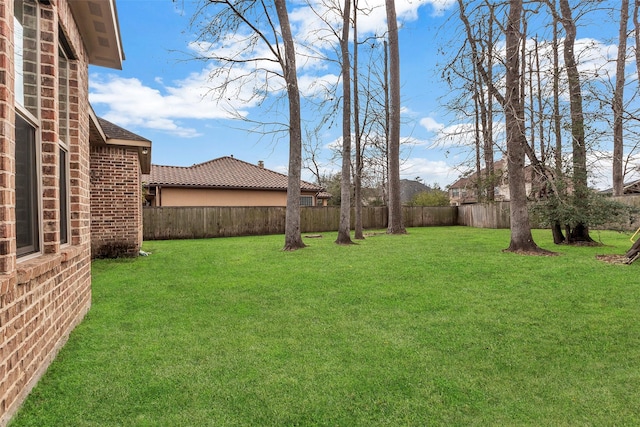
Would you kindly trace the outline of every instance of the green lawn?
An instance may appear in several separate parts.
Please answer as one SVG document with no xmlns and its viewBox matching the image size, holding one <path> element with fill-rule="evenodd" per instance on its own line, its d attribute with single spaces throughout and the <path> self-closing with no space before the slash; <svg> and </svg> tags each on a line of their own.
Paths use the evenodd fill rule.
<svg viewBox="0 0 640 427">
<path fill-rule="evenodd" d="M 595 259 L 597 254 L 623 254 L 630 246 L 629 235 L 612 232 L 592 233 L 606 244 L 600 247 L 554 247 L 549 231 L 533 231 L 538 245 L 561 253 L 555 257 L 530 257 L 501 252 L 509 244 L 509 231 L 445 227 L 413 229 L 401 236 L 374 234 L 356 246 L 335 246 L 336 233 L 325 233 L 323 238 L 305 239 L 310 247 L 294 252 L 283 252 L 284 236 L 272 236 L 186 241 L 151 241 L 143 248 L 153 254 L 133 260 L 100 260 L 93 263 L 93 306 L 11 425 L 17 426 L 280 426 L 571 425 L 640 425 L 640 265 L 611 265 Z"/>
</svg>

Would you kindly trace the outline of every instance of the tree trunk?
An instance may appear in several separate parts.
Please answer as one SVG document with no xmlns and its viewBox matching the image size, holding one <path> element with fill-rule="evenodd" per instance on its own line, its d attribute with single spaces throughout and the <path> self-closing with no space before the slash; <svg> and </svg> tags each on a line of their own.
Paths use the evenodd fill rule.
<svg viewBox="0 0 640 427">
<path fill-rule="evenodd" d="M 636 68 L 638 73 L 640 74 L 640 21 L 639 17 L 640 11 L 640 0 L 635 0 L 635 4 L 633 16 L 634 28 L 635 48 Z"/>
<path fill-rule="evenodd" d="M 627 37 L 628 14 L 629 0 L 621 0 L 621 5 L 619 35 L 618 50 L 616 68 L 616 80 L 613 98 L 612 106 L 614 117 L 613 134 L 613 158 L 612 160 L 613 196 L 619 196 L 623 195 L 624 182 L 623 159 L 624 152 L 623 147 L 623 108 L 625 76 Z"/>
<path fill-rule="evenodd" d="M 390 103 L 389 144 L 389 209 L 387 233 L 392 234 L 402 234 L 406 233 L 402 219 L 402 210 L 400 192 L 400 82 L 400 62 L 398 32 L 395 5 L 395 0 L 385 0 L 386 12 L 388 29 L 389 49 Z"/>
<path fill-rule="evenodd" d="M 524 144 L 527 144 L 524 132 L 524 111 L 520 93 L 519 44 L 521 40 L 520 32 L 522 11 L 522 0 L 510 0 L 510 6 L 506 32 L 506 72 L 505 87 L 506 91 L 504 104 L 507 139 L 507 165 L 510 195 L 511 200 L 510 204 L 511 236 L 510 244 L 507 250 L 514 252 L 536 252 L 541 251 L 534 241 L 531 232 L 526 198 L 524 165 L 525 157 Z"/>
<path fill-rule="evenodd" d="M 576 35 L 576 28 L 568 0 L 560 0 L 560 7 L 562 17 L 561 21 L 565 30 L 564 57 L 569 87 L 573 161 L 573 177 L 572 181 L 576 208 L 580 211 L 584 211 L 588 208 L 587 203 L 589 190 L 588 185 L 586 160 L 587 160 L 585 140 L 584 117 L 582 105 L 582 96 L 580 82 L 580 78 L 574 51 Z M 593 242 L 590 236 L 588 227 L 583 223 L 574 224 L 568 242 Z"/>
<path fill-rule="evenodd" d="M 564 197 L 565 190 L 563 169 L 562 150 L 562 136 L 561 131 L 562 127 L 560 111 L 560 99 L 559 82 L 560 76 L 559 59 L 558 24 L 557 15 L 553 13 L 553 90 L 553 118 L 555 138 L 555 179 L 557 183 L 556 187 L 559 192 L 551 195 L 559 200 Z M 564 243 L 566 239 L 562 230 L 562 226 L 559 221 L 555 221 L 552 228 L 552 235 L 555 244 L 559 244 Z"/>
<path fill-rule="evenodd" d="M 361 193 L 362 175 L 363 166 L 361 140 L 359 95 L 358 78 L 358 34 L 357 23 L 358 5 L 357 0 L 354 0 L 353 27 L 353 43 L 354 47 L 353 72 L 353 87 L 355 150 L 354 196 L 355 216 L 355 221 L 354 238 L 360 240 L 364 239 L 362 216 L 362 197 Z"/>
<path fill-rule="evenodd" d="M 481 202 L 485 200 L 484 193 L 484 189 L 487 181 L 484 181 L 482 176 L 480 140 L 481 129 L 480 128 L 481 124 L 480 113 L 480 92 L 478 89 L 478 81 L 475 66 L 473 74 L 474 78 L 474 92 L 473 96 L 474 104 L 474 135 L 475 157 L 476 173 L 477 179 L 475 184 L 476 190 L 477 201 Z"/>
<path fill-rule="evenodd" d="M 480 98 L 475 100 L 480 109 L 480 121 L 482 126 L 483 146 L 483 156 L 485 163 L 484 189 L 486 193 L 486 201 L 495 201 L 495 179 L 493 153 L 493 91 L 494 87 L 492 83 L 493 59 L 493 37 L 494 5 L 487 4 L 490 10 L 487 37 L 487 52 L 478 52 L 477 39 L 473 34 L 471 24 L 466 13 L 464 0 L 458 0 L 459 15 L 465 26 L 467 41 L 471 47 L 474 76 L 474 92 Z M 483 63 L 485 56 L 487 60 L 487 66 L 485 70 Z M 484 96 L 485 84 L 487 88 L 487 96 Z M 481 177 L 479 171 L 477 176 Z"/>
<path fill-rule="evenodd" d="M 541 70 L 540 69 L 540 61 L 538 40 L 536 36 L 535 41 L 535 52 L 536 74 L 537 102 L 538 112 L 539 138 L 540 154 L 540 159 L 542 163 L 545 163 L 547 155 L 547 151 L 544 134 L 544 116 L 545 118 L 543 103 Z"/>
<path fill-rule="evenodd" d="M 565 240 L 564 234 L 563 233 L 561 224 L 557 221 L 553 224 L 552 229 L 552 235 L 554 243 L 555 244 L 562 244 Z"/>
<path fill-rule="evenodd" d="M 487 190 L 487 200 L 491 202 L 495 200 L 495 192 L 496 180 L 494 168 L 494 154 L 493 131 L 493 104 L 494 100 L 493 89 L 493 85 L 487 85 L 487 95 L 485 112 L 486 118 L 483 124 L 484 140 L 484 157 L 486 173 L 489 183 Z M 493 5 L 489 5 L 490 11 L 487 38 L 487 78 L 493 79 L 493 57 L 494 43 L 493 36 L 494 14 Z"/>
<path fill-rule="evenodd" d="M 635 259 L 638 255 L 640 252 L 640 239 L 638 239 L 626 253 L 625 255 L 630 261 Z"/>
<path fill-rule="evenodd" d="M 561 131 L 562 127 L 560 111 L 560 100 L 559 81 L 560 77 L 558 31 L 558 24 L 556 15 L 554 13 L 553 28 L 553 107 L 555 142 L 555 165 L 556 179 L 561 179 L 563 172 L 562 147 L 562 136 Z"/>
<path fill-rule="evenodd" d="M 290 27 L 287 9 L 285 0 L 275 0 L 276 9 L 282 33 L 284 48 L 284 61 L 282 65 L 285 81 L 287 85 L 287 92 L 289 104 L 289 156 L 287 202 L 285 224 L 285 243 L 284 250 L 296 250 L 306 246 L 302 240 L 300 226 L 300 210 L 302 150 L 302 142 L 300 99 L 297 77 L 294 42 Z"/>
<path fill-rule="evenodd" d="M 342 61 L 343 106 L 343 134 L 342 157 L 341 191 L 340 218 L 336 244 L 353 244 L 350 234 L 351 192 L 351 118 L 351 78 L 350 73 L 351 69 L 349 55 L 350 0 L 344 0 L 343 22 L 342 37 L 340 41 Z"/>
</svg>

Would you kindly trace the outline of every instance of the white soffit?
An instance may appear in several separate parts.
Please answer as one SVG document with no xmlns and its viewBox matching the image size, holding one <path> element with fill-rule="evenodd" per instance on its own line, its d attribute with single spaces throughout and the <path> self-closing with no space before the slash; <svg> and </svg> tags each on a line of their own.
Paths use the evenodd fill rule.
<svg viewBox="0 0 640 427">
<path fill-rule="evenodd" d="M 122 69 L 122 64 L 124 57 L 121 40 L 115 0 L 69 0 L 70 7 L 79 29 L 89 56 L 89 64 L 115 69 Z"/>
</svg>

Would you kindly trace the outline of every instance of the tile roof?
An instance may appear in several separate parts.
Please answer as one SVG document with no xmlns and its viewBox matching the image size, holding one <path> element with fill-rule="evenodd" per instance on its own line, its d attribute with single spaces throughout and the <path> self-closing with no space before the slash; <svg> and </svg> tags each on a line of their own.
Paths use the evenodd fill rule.
<svg viewBox="0 0 640 427">
<path fill-rule="evenodd" d="M 187 187 L 214 188 L 241 189 L 286 190 L 288 177 L 283 174 L 246 162 L 228 156 L 187 167 L 155 165 L 151 164 L 151 174 L 142 176 L 142 180 L 149 185 L 154 186 Z M 324 188 L 301 180 L 301 190 L 321 192 Z"/>
</svg>

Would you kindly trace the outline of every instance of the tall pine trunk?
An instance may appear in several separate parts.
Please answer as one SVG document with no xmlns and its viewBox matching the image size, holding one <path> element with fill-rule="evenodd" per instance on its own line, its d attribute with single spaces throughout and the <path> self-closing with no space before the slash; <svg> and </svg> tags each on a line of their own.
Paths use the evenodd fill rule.
<svg viewBox="0 0 640 427">
<path fill-rule="evenodd" d="M 363 164 L 362 154 L 362 133 L 360 127 L 360 117 L 358 63 L 358 31 L 357 24 L 358 4 L 357 0 L 354 0 L 353 25 L 353 93 L 354 115 L 355 158 L 354 185 L 354 211 L 355 215 L 354 226 L 354 238 L 360 240 L 364 239 L 363 229 L 362 210 L 363 206 L 361 193 Z"/>
<path fill-rule="evenodd" d="M 287 92 L 289 104 L 289 159 L 287 200 L 285 224 L 285 243 L 284 250 L 296 250 L 306 246 L 301 238 L 300 202 L 301 190 L 302 140 L 300 100 L 293 37 L 291 32 L 285 0 L 275 0 L 276 9 L 282 33 L 284 48 L 284 63 L 282 64 L 284 76 L 287 87 Z"/>
<path fill-rule="evenodd" d="M 628 10 L 629 6 L 629 0 L 621 0 L 621 5 L 619 35 L 618 50 L 616 68 L 616 80 L 612 106 L 614 117 L 613 133 L 614 139 L 612 166 L 613 190 L 613 196 L 619 196 L 623 195 L 624 181 L 623 156 L 624 156 L 623 123 L 623 119 L 625 74 L 628 20 L 629 16 Z"/>
<path fill-rule="evenodd" d="M 389 48 L 390 103 L 389 110 L 389 165 L 388 177 L 389 187 L 389 210 L 387 234 L 406 234 L 402 219 L 402 210 L 400 192 L 400 65 L 398 31 L 395 4 L 395 0 L 385 0 L 388 30 Z"/>
<path fill-rule="evenodd" d="M 350 235 L 351 191 L 351 115 L 351 78 L 350 73 L 351 69 L 349 56 L 350 0 L 344 0 L 342 39 L 340 41 L 342 61 L 343 106 L 343 134 L 342 157 L 341 188 L 341 195 L 339 229 L 336 244 L 353 244 Z"/>
<path fill-rule="evenodd" d="M 510 0 L 510 6 L 506 31 L 506 54 L 505 101 L 504 105 L 507 139 L 507 168 L 509 184 L 510 200 L 511 240 L 507 251 L 520 252 L 536 252 L 540 250 L 534 241 L 531 232 L 527 204 L 524 167 L 525 157 L 524 144 L 527 144 L 524 128 L 524 111 L 521 90 L 519 55 L 519 45 L 521 41 L 521 34 L 522 0 Z"/>
<path fill-rule="evenodd" d="M 576 36 L 576 28 L 568 0 L 560 0 L 561 22 L 565 30 L 564 53 L 565 64 L 569 87 L 573 164 L 573 182 L 574 205 L 579 212 L 585 212 L 588 208 L 588 195 L 587 159 L 583 107 L 583 100 L 581 90 L 579 73 L 575 56 L 574 48 Z M 589 230 L 586 224 L 580 222 L 572 225 L 570 235 L 566 237 L 571 242 L 593 242 L 589 234 Z"/>
<path fill-rule="evenodd" d="M 555 178 L 557 185 L 558 192 L 552 195 L 558 203 L 565 195 L 565 182 L 563 169 L 562 148 L 562 123 L 560 111 L 560 87 L 559 83 L 560 77 L 559 54 L 558 22 L 557 15 L 553 14 L 554 17 L 553 22 L 553 119 L 555 139 L 555 154 L 554 158 L 555 164 Z M 563 225 L 557 219 L 552 225 L 552 235 L 555 244 L 565 243 L 566 239 L 563 233 Z"/>
</svg>

